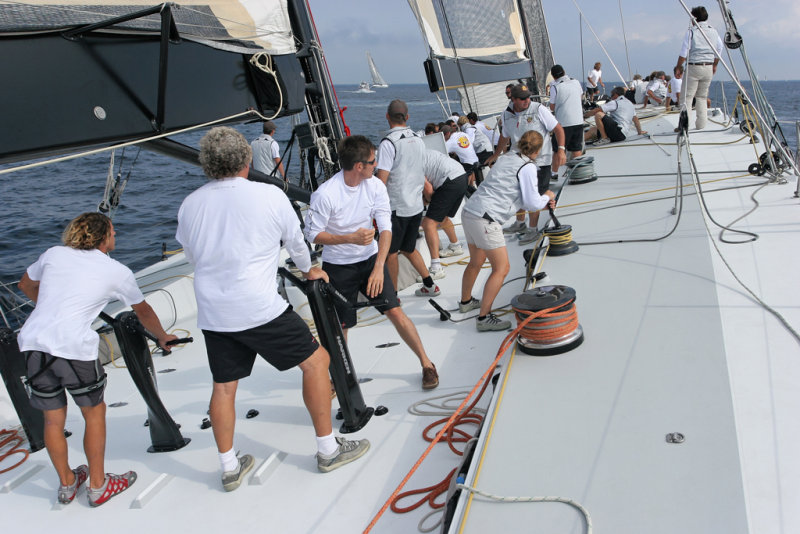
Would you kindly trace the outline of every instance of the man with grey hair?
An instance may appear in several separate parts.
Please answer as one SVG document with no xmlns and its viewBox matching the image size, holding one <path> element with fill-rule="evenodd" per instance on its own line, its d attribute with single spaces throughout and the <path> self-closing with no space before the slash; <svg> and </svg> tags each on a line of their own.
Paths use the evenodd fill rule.
<svg viewBox="0 0 800 534">
<path fill-rule="evenodd" d="M 235 397 L 239 379 L 250 376 L 257 353 L 281 372 L 297 366 L 303 372 L 303 397 L 317 436 L 317 464 L 320 471 L 331 471 L 362 456 L 370 446 L 367 440 L 350 441 L 334 435 L 332 431 L 328 353 L 314 338 L 306 324 L 277 292 L 275 282 L 282 241 L 296 265 L 308 280 L 328 278 L 324 271 L 313 265 L 297 218 L 287 197 L 276 187 L 247 180 L 252 151 L 245 138 L 233 128 L 218 127 L 210 130 L 200 141 L 200 161 L 210 181 L 189 195 L 179 208 L 176 238 L 183 246 L 187 258 L 195 267 L 194 284 L 198 310 L 197 322 L 204 335 L 213 384 L 210 408 L 212 427 L 222 467 L 222 485 L 227 492 L 238 488 L 255 463 L 253 456 L 246 454 L 238 458 L 233 443 L 235 420 Z"/>
<path fill-rule="evenodd" d="M 416 290 L 415 295 L 433 297 L 440 295 L 439 287 L 435 285 L 422 257 L 416 249 L 416 243 L 423 210 L 423 191 L 425 180 L 423 164 L 426 147 L 422 139 L 406 125 L 408 110 L 406 103 L 401 100 L 394 100 L 389 104 L 386 115 L 390 130 L 379 145 L 377 156 L 377 165 L 375 174 L 386 186 L 390 201 L 392 228 L 392 238 L 386 263 L 394 287 L 398 289 L 399 262 L 398 253 L 402 253 L 409 261 L 422 278 L 423 286 Z"/>
<path fill-rule="evenodd" d="M 280 157 L 280 151 L 278 143 L 273 137 L 276 129 L 274 122 L 270 121 L 263 122 L 263 133 L 252 142 L 253 162 L 253 169 L 268 175 L 274 175 L 276 167 L 280 173 L 281 177 L 285 179 L 285 170 Z"/>
</svg>

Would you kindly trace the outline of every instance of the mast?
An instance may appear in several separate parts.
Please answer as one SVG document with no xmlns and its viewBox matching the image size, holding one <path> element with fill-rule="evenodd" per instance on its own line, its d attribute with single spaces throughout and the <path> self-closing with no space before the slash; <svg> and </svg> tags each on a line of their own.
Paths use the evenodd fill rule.
<svg viewBox="0 0 800 534">
<path fill-rule="evenodd" d="M 370 84 L 374 87 L 386 88 L 388 85 L 378 71 L 370 52 L 366 52 L 372 83 Z"/>
</svg>

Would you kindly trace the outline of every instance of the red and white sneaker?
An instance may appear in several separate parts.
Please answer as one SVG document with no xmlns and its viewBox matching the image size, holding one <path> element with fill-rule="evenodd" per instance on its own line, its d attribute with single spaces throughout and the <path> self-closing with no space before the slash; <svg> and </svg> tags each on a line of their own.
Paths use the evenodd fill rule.
<svg viewBox="0 0 800 534">
<path fill-rule="evenodd" d="M 59 486 L 58 495 L 58 502 L 62 504 L 68 504 L 73 501 L 80 487 L 84 484 L 88 477 L 89 471 L 87 465 L 81 465 L 73 470 L 75 481 L 70 485 L 65 486 L 61 485 Z"/>
<path fill-rule="evenodd" d="M 415 296 L 426 297 L 435 297 L 441 294 L 441 292 L 437 284 L 429 288 L 423 285 L 415 291 Z"/>
<path fill-rule="evenodd" d="M 95 507 L 102 505 L 114 496 L 128 489 L 137 480 L 137 475 L 134 471 L 130 471 L 121 475 L 106 473 L 105 481 L 102 487 L 98 489 L 88 488 L 87 496 L 90 506 Z"/>
</svg>

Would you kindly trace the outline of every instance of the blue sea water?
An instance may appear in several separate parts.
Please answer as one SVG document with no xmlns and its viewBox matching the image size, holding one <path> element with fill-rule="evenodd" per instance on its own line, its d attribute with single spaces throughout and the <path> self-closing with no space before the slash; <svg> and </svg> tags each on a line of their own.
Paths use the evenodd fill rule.
<svg viewBox="0 0 800 534">
<path fill-rule="evenodd" d="M 26 268 L 47 248 L 60 243 L 60 235 L 67 222 L 80 213 L 95 210 L 102 197 L 109 168 L 109 157 L 107 153 L 7 174 L 0 175 L 0 198 L 2 202 L 2 218 L 0 224 L 0 282 L 13 282 L 18 280 Z M 112 256 L 135 270 L 160 261 L 163 242 L 169 251 L 180 247 L 174 239 L 177 211 L 184 197 L 206 181 L 199 168 L 155 154 L 129 147 L 124 152 L 118 151 L 113 172 L 131 175 L 114 220 L 117 247 Z M 387 103 L 397 97 L 409 103 L 410 127 L 420 130 L 428 122 L 441 120 L 447 113 L 426 85 L 396 85 L 367 94 L 357 94 L 354 85 L 336 86 L 338 98 L 351 133 L 366 135 L 377 144 L 387 129 L 385 115 Z M 780 121 L 792 150 L 797 147 L 794 121 L 800 120 L 800 81 L 766 81 L 761 84 Z M 276 136 L 283 150 L 291 135 L 290 119 L 278 119 Z M 260 134 L 260 123 L 235 126 L 250 140 Z M 182 142 L 196 147 L 204 130 L 175 137 Z M 722 86 L 716 81 L 709 92 L 714 105 L 721 105 Z M 736 88 L 728 81 L 724 86 L 729 107 L 736 100 Z M 291 154 L 290 177 L 299 176 L 299 153 Z"/>
</svg>

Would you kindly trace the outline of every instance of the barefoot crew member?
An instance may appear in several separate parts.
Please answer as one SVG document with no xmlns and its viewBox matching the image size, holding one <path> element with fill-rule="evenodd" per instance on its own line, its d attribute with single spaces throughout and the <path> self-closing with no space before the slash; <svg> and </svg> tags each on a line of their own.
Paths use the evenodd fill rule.
<svg viewBox="0 0 800 534">
<path fill-rule="evenodd" d="M 281 372 L 297 366 L 303 372 L 303 397 L 317 436 L 317 462 L 319 470 L 326 472 L 359 458 L 370 447 L 367 440 L 348 441 L 334 435 L 332 430 L 328 352 L 313 338 L 307 325 L 278 294 L 275 281 L 282 241 L 293 260 L 307 279 L 328 279 L 323 271 L 313 267 L 297 218 L 288 199 L 277 187 L 247 180 L 252 151 L 242 134 L 228 127 L 217 127 L 209 131 L 200 141 L 200 161 L 210 181 L 189 195 L 179 208 L 176 238 L 182 244 L 187 258 L 195 267 L 194 285 L 198 308 L 198 324 L 204 335 L 213 382 L 210 410 L 211 422 L 222 468 L 222 483 L 225 490 L 231 491 L 239 487 L 245 475 L 254 466 L 254 458 L 249 453 L 237 458 L 233 443 L 235 420 L 235 398 L 239 380 L 250 375 L 257 353 Z"/>
<path fill-rule="evenodd" d="M 131 307 L 145 328 L 156 336 L 161 347 L 166 348 L 167 341 L 178 338 L 165 332 L 158 318 L 142 294 L 130 269 L 106 255 L 115 249 L 115 232 L 110 218 L 98 213 L 84 213 L 69 223 L 63 235 L 64 246 L 51 247 L 26 271 L 19 283 L 19 289 L 37 305 L 19 332 L 18 340 L 21 351 L 25 352 L 32 406 L 44 412 L 45 427 L 44 436 L 46 448 L 60 479 L 58 500 L 62 505 L 71 503 L 82 484 L 89 478 L 88 501 L 91 506 L 98 506 L 125 490 L 136 481 L 136 473 L 132 471 L 119 475 L 105 473 L 104 458 L 106 432 L 104 395 L 106 376 L 98 359 L 99 336 L 90 326 L 109 302 L 116 299 Z M 65 390 L 69 392 L 80 409 L 85 422 L 84 448 L 88 464 L 71 470 L 68 460 L 68 448 L 64 432 L 67 409 Z"/>
</svg>

